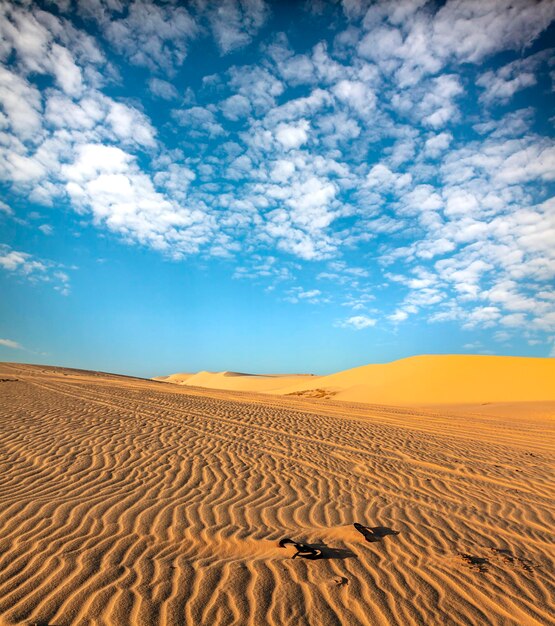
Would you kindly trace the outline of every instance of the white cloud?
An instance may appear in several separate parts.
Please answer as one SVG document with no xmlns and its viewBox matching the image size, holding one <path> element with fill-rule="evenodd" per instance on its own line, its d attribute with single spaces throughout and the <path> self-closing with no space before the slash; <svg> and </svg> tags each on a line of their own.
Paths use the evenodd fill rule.
<svg viewBox="0 0 555 626">
<path fill-rule="evenodd" d="M 321 295 L 321 291 L 317 289 L 312 289 L 314 290 L 303 291 L 299 292 L 298 297 L 301 299 L 313 299 L 318 296 Z"/>
<path fill-rule="evenodd" d="M 267 47 L 267 52 L 276 65 L 277 72 L 284 81 L 291 85 L 311 84 L 315 82 L 316 78 L 316 68 L 313 62 L 307 54 L 295 54 L 291 49 L 284 33 L 279 33 L 276 38 L 276 41 Z"/>
<path fill-rule="evenodd" d="M 161 169 L 154 174 L 153 180 L 157 188 L 163 189 L 166 193 L 179 202 L 186 202 L 188 191 L 191 183 L 195 180 L 196 176 L 194 172 L 189 168 L 177 162 L 169 162 L 161 161 L 159 165 Z"/>
<path fill-rule="evenodd" d="M 155 131 L 146 116 L 134 108 L 115 102 L 111 102 L 109 112 L 106 118 L 107 121 L 118 138 L 124 142 L 135 142 L 141 145 L 151 147 L 155 145 Z"/>
<path fill-rule="evenodd" d="M 344 147 L 361 135 L 361 128 L 357 121 L 350 117 L 343 111 L 321 116 L 314 121 L 320 135 L 319 140 L 320 144 L 329 149 L 337 149 L 339 146 Z"/>
<path fill-rule="evenodd" d="M 266 236 L 277 242 L 277 248 L 305 260 L 325 259 L 334 255 L 338 243 L 324 232 L 318 231 L 310 233 L 294 225 L 287 212 L 279 208 L 267 214 L 264 229 L 260 236 L 263 242 Z"/>
<path fill-rule="evenodd" d="M 340 286 L 345 286 L 352 291 L 346 295 L 346 301 L 341 304 L 344 306 L 349 306 L 355 310 L 361 310 L 366 308 L 367 303 L 375 299 L 375 296 L 368 292 L 368 287 L 361 287 L 361 283 L 366 281 L 370 274 L 367 270 L 361 267 L 354 266 L 350 266 L 344 261 L 329 261 L 327 264 L 327 271 L 319 272 L 316 278 L 319 280 L 328 280 L 332 282 L 335 287 Z"/>
<path fill-rule="evenodd" d="M 337 324 L 338 326 L 346 328 L 351 328 L 355 330 L 362 330 L 366 328 L 376 326 L 377 320 L 369 317 L 365 315 L 356 315 L 358 316 L 353 316 L 342 321 Z"/>
<path fill-rule="evenodd" d="M 488 328 L 494 326 L 502 315 L 500 311 L 497 307 L 487 306 L 485 307 L 478 307 L 468 312 L 464 313 L 464 319 L 463 328 L 471 329 L 477 326 L 480 326 L 484 328 Z"/>
<path fill-rule="evenodd" d="M 277 127 L 276 132 L 276 138 L 286 150 L 295 149 L 299 147 L 308 141 L 308 136 L 309 122 L 306 120 L 301 120 L 300 122 L 294 125 L 290 124 L 282 124 Z"/>
<path fill-rule="evenodd" d="M 301 287 L 294 287 L 289 289 L 285 298 L 283 298 L 287 301 L 295 304 L 301 302 L 306 302 L 312 304 L 316 304 L 330 301 L 324 297 L 321 291 L 317 289 L 306 290 Z"/>
<path fill-rule="evenodd" d="M 280 123 L 302 123 L 308 120 L 305 119 L 317 117 L 318 113 L 323 109 L 330 106 L 333 102 L 333 98 L 327 90 L 318 88 L 311 91 L 308 96 L 299 97 L 288 100 L 281 105 L 275 106 L 265 114 L 264 123 L 266 127 L 273 127 Z"/>
<path fill-rule="evenodd" d="M 38 227 L 38 231 L 39 230 L 44 234 L 48 236 L 52 235 L 54 231 L 52 226 L 48 224 L 43 224 L 39 226 Z"/>
<path fill-rule="evenodd" d="M 224 129 L 217 120 L 213 111 L 205 107 L 196 106 L 186 109 L 174 109 L 172 112 L 174 119 L 182 126 L 193 132 L 205 134 L 211 137 L 215 137 L 226 134 Z"/>
<path fill-rule="evenodd" d="M 358 43 L 358 53 L 376 62 L 384 73 L 394 76 L 401 87 L 413 86 L 419 82 L 423 76 L 438 73 L 449 61 L 479 63 L 486 57 L 502 50 L 518 50 L 530 45 L 555 17 L 555 8 L 551 0 L 543 0 L 532 4 L 525 0 L 497 0 L 490 2 L 471 0 L 460 2 L 450 0 L 435 12 L 424 6 L 426 2 L 402 3 L 378 3 L 369 8 L 364 20 L 364 25 L 368 31 Z M 430 123 L 437 124 L 442 116 L 438 111 Z M 400 6 L 411 7 L 406 10 L 399 10 Z M 403 21 L 399 15 L 405 16 Z"/>
<path fill-rule="evenodd" d="M 43 262 L 36 260 L 29 254 L 13 250 L 4 244 L 0 244 L 0 267 L 8 271 L 19 271 L 27 276 L 38 272 L 46 271 L 47 267 Z"/>
<path fill-rule="evenodd" d="M 186 5 L 136 0 L 125 5 L 109 0 L 78 3 L 80 17 L 93 19 L 123 57 L 156 73 L 146 79 L 151 95 L 172 102 L 124 100 L 102 94 L 106 81 L 114 80 L 113 91 L 121 94 L 124 86 L 94 40 L 68 22 L 32 5 L 2 4 L 0 57 L 7 63 L 0 71 L 0 178 L 12 194 L 56 207 L 68 199 L 75 210 L 129 242 L 148 246 L 176 258 L 193 253 L 266 255 L 279 261 L 242 261 L 235 275 L 287 281 L 299 269 L 292 265 L 283 270 L 276 249 L 291 256 L 290 261 L 328 261 L 318 278 L 342 286 L 341 300 L 357 312 L 375 313 L 367 305 L 377 289 L 393 290 L 389 320 L 397 324 L 416 312 L 434 321 L 451 319 L 470 327 L 529 328 L 532 338 L 552 325 L 553 300 L 546 295 L 554 275 L 555 204 L 547 199 L 555 173 L 555 145 L 536 122 L 534 106 L 503 115 L 491 104 L 505 104 L 516 91 L 534 83 L 551 50 L 525 57 L 526 49 L 554 15 L 550 3 L 500 0 L 489 3 L 448 1 L 436 6 L 422 1 L 342 3 L 350 19 L 364 19 L 338 35 L 329 50 L 324 41 L 298 55 L 282 34 L 269 38 L 255 64 L 228 66 L 239 54 L 220 60 L 218 74 L 203 77 L 195 94 L 157 76 L 182 68 L 189 47 L 209 24 L 224 55 L 246 45 L 259 33 L 270 11 L 261 0 L 227 0 L 217 5 L 201 0 Z M 53 276 L 53 265 L 12 250 L 3 253 L 4 270 L 13 264 L 20 274 Z M 388 264 L 403 280 L 384 280 L 379 266 Z M 493 58 L 488 66 L 478 67 L 490 54 L 517 50 L 516 55 Z M 480 97 L 471 107 L 476 120 L 467 118 L 477 76 Z M 74 3 L 60 11 L 74 18 Z M 338 266 L 340 255 L 354 262 Z"/>
<path fill-rule="evenodd" d="M 397 323 L 403 321 L 404 321 L 408 318 L 409 314 L 407 311 L 399 309 L 392 314 L 388 316 L 388 319 L 392 321 Z"/>
<path fill-rule="evenodd" d="M 449 147 L 453 138 L 450 132 L 442 132 L 432 136 L 426 140 L 424 148 L 427 157 L 435 159 Z"/>
<path fill-rule="evenodd" d="M 42 12 L 36 8 L 29 10 L 5 2 L 0 8 L 0 35 L 3 42 L 3 55 L 6 59 L 10 53 L 15 53 L 18 65 L 25 74 L 51 74 L 60 88 L 69 96 L 79 96 L 83 88 L 83 76 L 81 70 L 75 61 L 74 55 L 84 58 L 91 64 L 104 59 L 89 36 L 83 33 L 81 42 L 76 41 L 79 37 L 69 23 Z M 73 53 L 66 47 L 71 46 Z"/>
<path fill-rule="evenodd" d="M 264 0 L 223 0 L 216 5 L 206 2 L 206 6 L 211 8 L 208 14 L 215 39 L 222 53 L 226 54 L 236 49 L 246 46 L 256 34 L 266 20 L 269 10 Z"/>
<path fill-rule="evenodd" d="M 383 69 L 391 71 L 399 66 L 399 61 L 397 56 L 402 47 L 402 34 L 398 29 L 384 25 L 373 29 L 361 40 L 357 51 L 364 57 L 369 58 L 377 62 Z"/>
<path fill-rule="evenodd" d="M 280 182 L 285 182 L 290 179 L 295 171 L 295 162 L 282 159 L 278 159 L 274 164 L 270 176 L 273 181 Z"/>
<path fill-rule="evenodd" d="M 340 100 L 346 103 L 361 115 L 365 116 L 374 110 L 376 102 L 376 97 L 372 89 L 366 84 L 361 81 L 343 80 L 334 85 L 332 90 L 335 96 Z"/>
<path fill-rule="evenodd" d="M 443 127 L 455 117 L 458 113 L 458 109 L 454 103 L 454 100 L 463 93 L 463 88 L 458 77 L 453 75 L 443 75 L 433 79 L 425 95 L 417 108 L 420 114 L 424 116 L 423 120 L 425 124 L 435 129 Z"/>
<path fill-rule="evenodd" d="M 3 213 L 10 216 L 14 214 L 13 210 L 9 205 L 4 202 L 0 200 L 0 213 Z"/>
<path fill-rule="evenodd" d="M 184 7 L 178 6 L 154 4 L 145 0 L 136 0 L 128 6 L 127 15 L 117 20 L 105 10 L 88 10 L 89 15 L 98 21 L 107 39 L 117 51 L 125 55 L 130 62 L 136 65 L 148 67 L 152 70 L 163 70 L 170 72 L 182 65 L 186 57 L 189 44 L 200 32 L 194 19 Z M 80 6 L 85 11 L 88 3 L 82 2 Z M 109 0 L 106 3 L 106 9 L 112 9 Z"/>
<path fill-rule="evenodd" d="M 477 341 L 476 342 L 472 342 L 464 344 L 463 348 L 467 350 L 471 350 L 475 351 L 484 349 L 483 348 L 483 346 L 481 342 Z"/>
<path fill-rule="evenodd" d="M 512 327 L 524 327 L 527 322 L 525 315 L 521 313 L 516 313 L 504 316 L 501 320 L 501 324 L 505 326 Z"/>
<path fill-rule="evenodd" d="M 500 50 L 515 50 L 528 46 L 549 24 L 555 17 L 555 8 L 552 2 L 545 0 L 531 4 L 526 0 L 497 0 L 485 3 L 480 0 L 471 0 L 464 3 L 448 2 L 440 10 L 433 22 L 433 45 L 437 52 L 441 52 L 442 56 L 453 55 L 460 60 L 475 63 L 480 62 L 483 58 Z"/>
<path fill-rule="evenodd" d="M 164 100 L 170 100 L 177 99 L 179 96 L 177 89 L 169 82 L 155 77 L 151 77 L 148 81 L 148 87 L 151 93 L 155 96 Z"/>
<path fill-rule="evenodd" d="M 485 73 L 476 81 L 478 85 L 486 89 L 480 98 L 486 102 L 491 103 L 496 101 L 502 103 L 507 103 L 516 92 L 536 84 L 537 82 L 536 76 L 531 72 L 523 72 L 515 74 L 513 78 L 504 78 L 497 73 L 491 71 Z"/>
<path fill-rule="evenodd" d="M 108 109 L 109 101 L 96 92 L 86 94 L 88 95 L 77 102 L 57 91 L 49 94 L 46 100 L 46 107 L 44 119 L 51 125 L 57 128 L 68 129 L 91 130 L 105 119 Z"/>
<path fill-rule="evenodd" d="M 20 349 L 20 350 L 24 349 L 22 345 L 15 341 L 8 339 L 0 339 L 0 346 L 2 346 L 13 349 Z"/>
<path fill-rule="evenodd" d="M 69 295 L 69 276 L 62 270 L 63 266 L 52 261 L 38 258 L 31 254 L 21 251 L 16 250 L 5 244 L 0 244 L 0 268 L 17 276 L 21 276 L 34 283 L 39 282 L 51 283 L 56 291 L 58 291 L 63 295 Z"/>
<path fill-rule="evenodd" d="M 261 114 L 266 112 L 275 106 L 277 97 L 283 93 L 284 89 L 283 83 L 267 70 L 262 67 L 256 66 L 246 66 L 240 67 L 234 66 L 229 69 L 230 80 L 229 81 L 230 87 L 249 101 L 256 114 Z"/>
<path fill-rule="evenodd" d="M 377 187 L 381 193 L 393 188 L 400 189 L 404 188 L 412 182 L 412 177 L 410 173 L 394 173 L 388 166 L 381 163 L 373 166 L 366 178 L 366 184 L 371 187 Z"/>
<path fill-rule="evenodd" d="M 39 91 L 26 80 L 5 68 L 0 67 L 0 104 L 6 116 L 6 120 L 14 134 L 22 140 L 29 139 L 36 136 L 41 130 L 41 113 L 42 105 Z"/>
<path fill-rule="evenodd" d="M 249 100 L 244 95 L 236 94 L 222 101 L 220 105 L 223 116 L 230 120 L 235 121 L 248 117 L 251 112 L 251 105 Z"/>
<path fill-rule="evenodd" d="M 543 146 L 538 143 L 514 152 L 507 157 L 495 174 L 495 177 L 502 182 L 510 184 L 525 182 L 530 180 L 541 179 L 548 181 L 555 180 L 555 145 Z"/>
<path fill-rule="evenodd" d="M 57 82 L 65 93 L 72 96 L 79 96 L 83 88 L 81 71 L 74 61 L 71 55 L 67 49 L 55 43 L 51 45 L 52 69 Z"/>
<path fill-rule="evenodd" d="M 133 156 L 114 146 L 88 144 L 78 147 L 76 161 L 63 167 L 62 172 L 67 182 L 66 189 L 75 207 L 82 211 L 90 211 L 96 223 L 122 235 L 126 238 L 164 252 L 176 258 L 199 250 L 200 246 L 207 243 L 216 226 L 209 214 L 197 208 L 191 209 L 172 200 L 156 190 L 152 179 L 140 170 Z"/>
<path fill-rule="evenodd" d="M 77 152 L 77 158 L 72 164 L 64 165 L 62 169 L 63 174 L 68 181 L 74 184 L 86 181 L 105 173 L 115 174 L 126 172 L 133 157 L 118 147 L 98 144 L 86 144 L 78 147 Z"/>
<path fill-rule="evenodd" d="M 236 267 L 233 276 L 236 279 L 263 279 L 273 281 L 270 289 L 275 289 L 275 283 L 293 279 L 292 269 L 298 269 L 290 263 L 285 262 L 272 255 L 267 255 L 263 256 L 256 254 L 247 260 L 247 265 L 243 265 Z"/>
</svg>

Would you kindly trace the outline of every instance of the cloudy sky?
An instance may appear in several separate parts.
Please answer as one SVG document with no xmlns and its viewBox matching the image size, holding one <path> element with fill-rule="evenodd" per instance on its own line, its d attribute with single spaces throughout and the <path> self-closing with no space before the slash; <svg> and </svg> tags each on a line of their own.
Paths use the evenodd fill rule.
<svg viewBox="0 0 555 626">
<path fill-rule="evenodd" d="M 363 0 L 283 2 L 260 0 L 190 1 L 53 0 L 42 2 L 0 2 L 0 359 L 59 364 L 147 375 L 189 370 L 306 371 L 321 373 L 423 353 L 473 353 L 553 356 L 555 332 L 555 139 L 555 3 L 545 0 L 475 0 L 368 2 Z"/>
</svg>

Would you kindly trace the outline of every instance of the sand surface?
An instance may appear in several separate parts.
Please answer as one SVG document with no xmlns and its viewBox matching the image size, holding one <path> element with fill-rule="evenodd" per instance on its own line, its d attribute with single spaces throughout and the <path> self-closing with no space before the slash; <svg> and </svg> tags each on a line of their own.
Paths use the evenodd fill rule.
<svg viewBox="0 0 555 626">
<path fill-rule="evenodd" d="M 285 388 L 297 389 L 297 384 L 304 388 L 320 378 L 316 376 L 299 374 L 281 375 L 256 375 L 231 371 L 217 372 L 200 371 L 194 374 L 188 373 L 178 373 L 163 377 L 157 377 L 153 379 L 163 382 L 214 389 L 257 392 L 259 393 L 278 392 Z"/>
<path fill-rule="evenodd" d="M 359 402 L 411 406 L 422 406 L 442 404 L 460 404 L 555 401 L 555 358 L 506 357 L 474 355 L 424 355 L 399 360 L 389 363 L 363 366 L 324 376 L 296 376 L 268 377 L 224 372 L 220 373 L 202 372 L 194 375 L 177 374 L 165 377 L 164 381 L 191 386 L 270 393 L 281 395 L 295 394 L 300 396 Z"/>
<path fill-rule="evenodd" d="M 425 409 L 355 404 L 299 397 L 210 390 L 60 368 L 0 363 L 0 624 L 265 625 L 509 625 L 550 624 L 555 574 L 553 544 L 553 404 L 540 401 L 527 418 L 526 404 L 501 403 L 489 414 L 486 405 Z M 285 536 L 321 549 L 320 559 L 292 558 L 294 549 L 277 547 Z M 364 535 L 353 527 L 355 521 L 367 527 Z"/>
</svg>

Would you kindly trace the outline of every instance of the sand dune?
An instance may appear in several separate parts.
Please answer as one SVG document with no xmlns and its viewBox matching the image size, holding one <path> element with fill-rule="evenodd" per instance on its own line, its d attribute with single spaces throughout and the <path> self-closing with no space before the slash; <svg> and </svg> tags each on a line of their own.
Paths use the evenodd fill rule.
<svg viewBox="0 0 555 626">
<path fill-rule="evenodd" d="M 182 379 L 167 377 L 167 382 L 176 382 L 187 385 L 231 390 L 303 395 L 309 397 L 319 397 L 358 402 L 408 406 L 417 405 L 489 403 L 555 401 L 555 359 L 464 355 L 427 355 L 403 359 L 390 363 L 359 367 L 326 376 L 303 376 L 295 378 L 290 376 L 265 381 L 263 377 L 238 374 L 230 378 L 228 373 L 214 373 L 204 372 Z"/>
<path fill-rule="evenodd" d="M 182 384 L 186 382 L 190 378 L 195 375 L 192 373 L 177 373 L 166 376 L 162 376 L 154 377 L 153 380 L 161 382 L 165 382 L 177 384 Z"/>
<path fill-rule="evenodd" d="M 214 389 L 220 389 L 237 391 L 264 392 L 280 391 L 282 389 L 310 383 L 319 378 L 311 375 L 296 374 L 288 375 L 256 375 L 245 373 L 225 371 L 221 372 L 214 372 L 202 371 L 195 374 L 175 374 L 164 377 L 158 377 L 154 379 L 164 382 Z"/>
<path fill-rule="evenodd" d="M 555 578 L 552 542 L 554 488 L 552 479 L 553 445 L 552 421 L 536 417 L 530 420 L 375 406 L 211 390 L 48 367 L 1 364 L 0 441 L 2 472 L 0 487 L 0 623 L 147 625 L 169 624 L 322 625 L 549 624 Z M 277 546 L 286 536 L 320 551 L 320 559 L 293 558 L 294 546 Z"/>
</svg>

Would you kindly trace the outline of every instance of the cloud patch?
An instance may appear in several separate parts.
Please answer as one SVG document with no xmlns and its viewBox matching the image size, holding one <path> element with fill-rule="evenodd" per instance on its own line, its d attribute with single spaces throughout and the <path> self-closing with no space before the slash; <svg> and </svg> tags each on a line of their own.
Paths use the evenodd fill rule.
<svg viewBox="0 0 555 626">
<path fill-rule="evenodd" d="M 352 316 L 344 320 L 337 322 L 337 326 L 344 328 L 349 328 L 358 331 L 363 330 L 367 328 L 374 327 L 377 323 L 377 319 L 369 317 L 365 315 L 355 315 L 357 316 Z"/>
<path fill-rule="evenodd" d="M 361 330 L 379 322 L 399 329 L 405 321 L 452 322 L 464 329 L 526 335 L 529 342 L 553 333 L 555 302 L 548 296 L 553 279 L 555 144 L 546 129 L 550 123 L 541 99 L 549 79 L 551 50 L 530 50 L 555 17 L 552 1 L 463 2 L 341 3 L 350 24 L 332 20 L 297 50 L 283 33 L 266 31 L 274 24 L 270 6 L 261 0 L 229 0 L 216 4 L 200 0 L 186 5 L 138 0 L 126 4 L 100 1 L 60 4 L 58 11 L 18 2 L 2 4 L 0 87 L 0 180 L 9 194 L 0 212 L 16 218 L 18 199 L 74 212 L 129 244 L 145 246 L 176 260 L 192 255 L 235 259 L 235 277 L 260 281 L 279 291 L 279 299 L 324 303 L 330 297 L 358 313 L 338 325 Z M 3 270 L 39 281 L 51 280 L 64 269 L 26 252 L 2 249 Z M 320 289 L 292 288 L 291 283 L 300 271 L 309 271 Z M 148 86 L 148 97 L 139 100 L 133 80 Z M 266 44 L 244 50 L 263 31 Z M 524 108 L 516 109 L 517 93 L 531 98 Z"/>
<path fill-rule="evenodd" d="M 26 350 L 26 348 L 19 343 L 13 340 L 4 338 L 0 338 L 0 346 L 11 349 L 18 350 Z"/>
<path fill-rule="evenodd" d="M 49 260 L 38 258 L 32 254 L 14 249 L 5 244 L 0 244 L 0 269 L 16 276 L 20 276 L 33 283 L 50 283 L 56 291 L 63 295 L 69 295 L 70 291 L 70 279 L 64 266 Z"/>
</svg>

